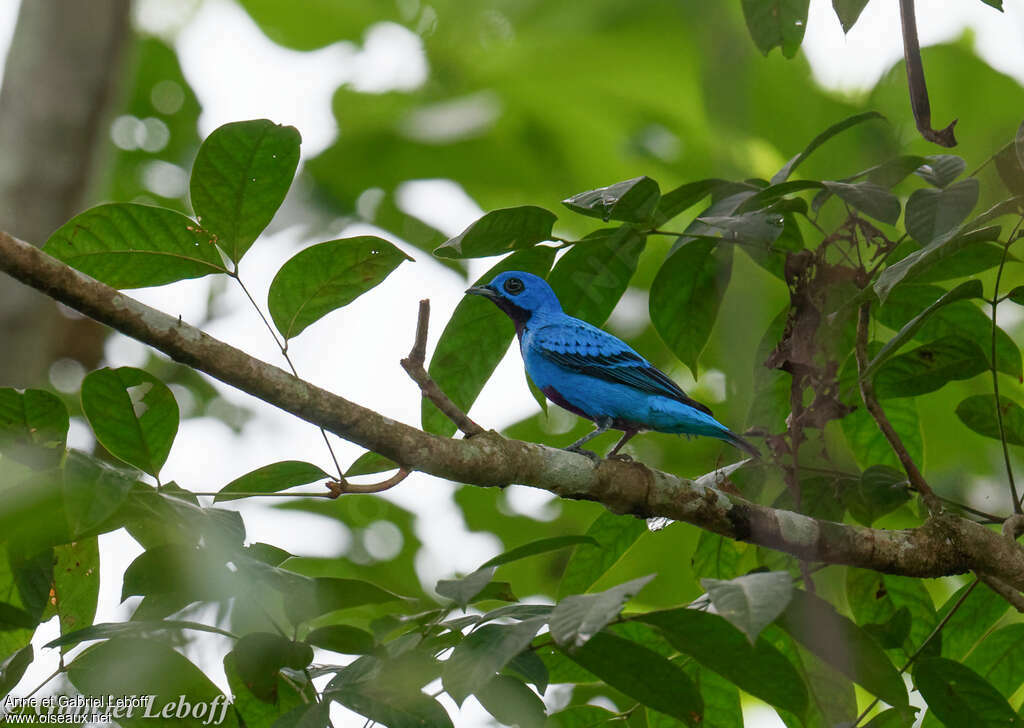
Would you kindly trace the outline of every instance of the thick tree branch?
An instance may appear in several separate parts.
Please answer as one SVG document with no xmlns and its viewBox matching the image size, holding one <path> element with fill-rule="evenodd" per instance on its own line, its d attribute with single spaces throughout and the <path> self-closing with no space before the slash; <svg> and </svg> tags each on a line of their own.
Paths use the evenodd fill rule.
<svg viewBox="0 0 1024 728">
<path fill-rule="evenodd" d="M 112 288 L 70 268 L 28 244 L 0 232 L 0 270 L 83 313 L 165 353 L 172 358 L 399 463 L 402 467 L 477 486 L 521 484 L 543 489 L 565 498 L 597 501 L 614 512 L 646 518 L 658 516 L 689 523 L 728 537 L 773 548 L 810 561 L 840 564 L 917 577 L 936 577 L 976 570 L 990 574 L 1016 589 L 1024 589 L 1024 549 L 1000 534 L 948 513 L 934 517 L 917 529 L 885 530 L 835 523 L 756 504 L 734 495 L 634 463 L 606 460 L 596 466 L 584 456 L 540 445 L 506 439 L 490 431 L 461 440 L 436 437 L 391 419 L 299 379 L 218 340 L 175 317 L 153 309 Z"/>
<path fill-rule="evenodd" d="M 900 0 L 900 8 L 906 71 L 912 111 L 919 131 L 925 139 L 944 147 L 953 147 L 957 144 L 954 133 L 956 119 L 943 129 L 937 130 L 932 128 L 930 104 L 920 52 L 920 47 L 917 33 L 914 0 Z"/>
</svg>

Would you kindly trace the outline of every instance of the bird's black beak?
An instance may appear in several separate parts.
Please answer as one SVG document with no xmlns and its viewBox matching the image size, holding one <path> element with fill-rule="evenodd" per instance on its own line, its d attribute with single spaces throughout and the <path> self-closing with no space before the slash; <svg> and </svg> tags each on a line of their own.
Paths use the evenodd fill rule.
<svg viewBox="0 0 1024 728">
<path fill-rule="evenodd" d="M 495 290 L 489 286 L 475 286 L 466 290 L 465 293 L 471 295 L 478 295 L 492 300 L 496 300 L 500 297 Z"/>
</svg>

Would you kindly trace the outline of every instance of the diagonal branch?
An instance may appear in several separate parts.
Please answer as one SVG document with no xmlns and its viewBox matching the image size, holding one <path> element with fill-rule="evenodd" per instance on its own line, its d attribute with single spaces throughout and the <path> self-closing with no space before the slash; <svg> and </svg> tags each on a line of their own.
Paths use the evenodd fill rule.
<svg viewBox="0 0 1024 728">
<path fill-rule="evenodd" d="M 587 457 L 536 444 L 506 439 L 490 431 L 462 440 L 433 436 L 330 393 L 224 343 L 174 317 L 151 308 L 110 287 L 72 269 L 25 242 L 0 232 L 0 269 L 20 281 L 81 312 L 167 354 L 172 358 L 399 463 L 403 468 L 478 486 L 529 485 L 565 498 L 597 501 L 615 513 L 684 521 L 724 536 L 776 549 L 808 561 L 850 565 L 882 572 L 918 577 L 936 577 L 976 570 L 992 575 L 1015 589 L 1024 589 L 1024 550 L 1016 543 L 980 525 L 948 513 L 933 517 L 919 528 L 904 530 L 875 529 L 831 522 L 765 506 L 635 463 L 603 460 L 596 468 Z"/>
<path fill-rule="evenodd" d="M 925 139 L 944 147 L 953 147 L 957 144 L 953 130 L 958 120 L 954 120 L 946 128 L 939 130 L 932 129 L 930 103 L 924 75 L 916 24 L 914 0 L 900 0 L 900 9 L 905 61 L 911 105 L 918 130 Z"/>
</svg>

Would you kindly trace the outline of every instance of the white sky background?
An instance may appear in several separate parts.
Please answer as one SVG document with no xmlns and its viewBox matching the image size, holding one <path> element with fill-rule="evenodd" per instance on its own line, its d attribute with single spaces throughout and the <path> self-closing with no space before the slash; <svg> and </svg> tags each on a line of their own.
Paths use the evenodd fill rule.
<svg viewBox="0 0 1024 728">
<path fill-rule="evenodd" d="M 308 54 L 284 49 L 271 43 L 241 9 L 228 0 L 206 0 L 191 14 L 193 3 L 176 0 L 142 0 L 136 9 L 139 25 L 159 32 L 184 23 L 176 42 L 185 74 L 202 103 L 201 137 L 225 122 L 261 117 L 296 126 L 302 132 L 304 160 L 316 155 L 332 142 L 338 130 L 330 108 L 331 93 L 344 81 L 368 91 L 416 87 L 429 72 L 416 35 L 398 25 L 380 24 L 371 29 L 361 46 L 343 42 Z M 405 263 L 378 288 L 317 323 L 291 346 L 296 365 L 302 377 L 395 419 L 419 426 L 420 393 L 398 365 L 411 346 L 418 299 L 429 296 L 433 312 L 430 349 L 463 293 L 465 282 L 418 250 L 408 249 L 418 263 Z M 332 470 L 317 429 L 263 405 L 241 437 L 213 419 L 184 420 L 163 473 L 192 491 L 217 490 L 232 479 L 260 466 L 285 459 L 305 459 Z M 848 91 L 867 90 L 902 54 L 897 4 L 889 0 L 873 0 L 851 33 L 845 38 L 828 0 L 812 0 L 803 50 L 819 83 Z M 455 572 L 468 572 L 501 549 L 494 537 L 469 533 L 451 499 L 452 485 L 417 473 L 386 496 L 418 514 L 417 531 L 425 546 L 416 564 L 422 581 L 428 585 Z M 1005 0 L 1005 14 L 973 0 L 917 0 L 921 45 L 946 41 L 972 27 L 986 62 L 1024 83 L 1024 12 L 1020 0 Z M 310 515 L 277 511 L 255 502 L 241 505 L 250 541 L 267 541 L 300 555 L 336 556 L 352 536 L 343 525 Z M 485 427 L 501 428 L 536 410 L 526 386 L 519 354 L 513 346 L 471 413 Z M 402 197 L 407 210 L 454 235 L 483 212 L 455 185 L 437 180 L 410 184 Z M 240 291 L 227 295 L 228 312 L 207 328 L 211 334 L 266 360 L 281 365 L 280 354 Z M 261 303 L 275 270 L 300 247 L 320 241 L 300 239 L 294 227 L 262 238 L 247 254 L 243 271 L 247 284 Z M 118 603 L 122 571 L 142 550 L 124 532 L 100 537 L 103 551 L 101 598 L 97 621 L 123 620 L 128 611 Z M 172 315 L 196 322 L 210 283 L 199 279 L 132 294 Z M 116 334 L 106 349 L 110 366 L 137 365 L 143 361 L 143 346 Z M 547 494 L 522 487 L 508 490 L 513 506 L 534 514 L 556 507 Z M 16 692 L 26 694 L 55 668 L 57 650 L 42 650 Z M 470 698 L 459 712 L 450 701 L 445 704 L 459 727 L 489 724 L 489 716 Z M 0 65 L 5 57 L 19 0 L 0 0 Z M 769 708 L 748 705 L 748 724 L 765 728 L 783 725 Z M 360 448 L 334 440 L 343 467 L 361 453 Z M 55 620 L 38 630 L 36 649 L 58 634 Z M 78 427 L 72 431 L 73 446 L 89 447 L 90 434 Z M 227 389 L 229 399 L 253 407 L 255 400 Z M 334 238 L 375 231 L 364 228 L 331 231 Z M 471 261 L 471 277 L 481 274 L 491 262 Z M 217 676 L 221 668 L 193 654 L 207 672 Z M 390 546 L 386 529 L 378 537 L 382 557 Z M 338 728 L 362 724 L 339 713 Z"/>
</svg>

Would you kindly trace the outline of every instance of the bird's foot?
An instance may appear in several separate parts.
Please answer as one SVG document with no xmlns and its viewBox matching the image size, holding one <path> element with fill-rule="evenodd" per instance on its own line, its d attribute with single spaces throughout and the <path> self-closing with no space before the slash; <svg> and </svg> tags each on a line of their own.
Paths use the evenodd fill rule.
<svg viewBox="0 0 1024 728">
<path fill-rule="evenodd" d="M 565 448 L 565 451 L 583 455 L 587 457 L 596 465 L 601 462 L 601 457 L 591 451 L 578 447 L 571 446 Z"/>
<path fill-rule="evenodd" d="M 607 459 L 612 460 L 616 460 L 627 463 L 634 462 L 634 458 L 628 454 L 624 453 L 617 453 L 608 456 Z"/>
</svg>

